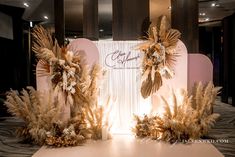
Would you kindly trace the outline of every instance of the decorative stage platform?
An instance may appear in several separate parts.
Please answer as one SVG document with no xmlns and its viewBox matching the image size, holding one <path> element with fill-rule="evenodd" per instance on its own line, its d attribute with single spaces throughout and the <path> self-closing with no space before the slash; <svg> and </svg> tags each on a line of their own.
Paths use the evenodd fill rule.
<svg viewBox="0 0 235 157">
<path fill-rule="evenodd" d="M 151 140 L 136 139 L 134 136 L 128 135 L 115 135 L 112 140 L 102 141 L 88 141 L 85 145 L 81 146 L 65 148 L 49 148 L 44 146 L 32 156 L 35 157 L 66 157 L 64 156 L 71 157 L 128 157 L 190 157 L 224 157 L 212 144 L 206 143 L 182 144 L 175 144 L 171 145 L 167 143 L 162 142 L 158 142 Z"/>
</svg>

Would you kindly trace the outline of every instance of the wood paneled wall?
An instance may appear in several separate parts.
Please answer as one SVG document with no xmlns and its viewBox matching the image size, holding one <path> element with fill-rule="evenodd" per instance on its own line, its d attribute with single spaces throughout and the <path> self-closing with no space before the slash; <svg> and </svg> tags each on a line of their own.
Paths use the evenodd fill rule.
<svg viewBox="0 0 235 157">
<path fill-rule="evenodd" d="M 0 12 L 1 12 L 8 15 L 12 17 L 13 25 L 11 29 L 13 29 L 13 40 L 0 37 L 0 69 L 1 73 L 0 82 L 0 116 L 8 116 L 7 111 L 5 106 L 3 106 L 3 99 L 5 99 L 5 92 L 10 90 L 10 88 L 16 90 L 20 90 L 28 85 L 29 85 L 27 81 L 27 55 L 25 51 L 23 49 L 23 22 L 21 18 L 24 12 L 23 8 L 12 7 L 10 6 L 0 5 Z"/>
<path fill-rule="evenodd" d="M 55 22 L 54 20 L 55 24 L 55 36 L 60 46 L 63 46 L 64 45 L 65 33 L 65 24 L 64 20 L 65 22 L 64 9 L 64 0 L 54 0 L 54 12 L 55 18 L 54 16 Z"/>
<path fill-rule="evenodd" d="M 84 0 L 83 3 L 83 37 L 94 40 L 98 40 L 99 36 L 98 25 L 98 0 Z"/>
<path fill-rule="evenodd" d="M 235 106 L 235 92 L 233 91 L 235 88 L 235 81 L 234 83 L 235 77 L 235 43 L 235 14 L 232 15 L 223 19 L 223 44 L 222 59 L 223 63 L 221 68 L 223 72 L 222 75 L 223 75 L 222 80 L 222 88 L 223 86 L 222 93 L 222 101 L 226 103 L 228 102 L 228 97 L 232 96 L 232 105 Z"/>
<path fill-rule="evenodd" d="M 172 22 L 172 28 L 178 29 L 182 34 L 181 39 L 183 41 L 187 48 L 189 53 L 196 53 L 199 51 L 198 36 L 198 0 L 171 0 L 172 10 L 171 16 Z"/>
<path fill-rule="evenodd" d="M 113 0 L 113 25 L 112 29 L 113 35 L 113 40 L 136 40 L 145 34 L 143 33 L 146 32 L 148 28 L 149 24 L 149 1 L 147 0 Z"/>
<path fill-rule="evenodd" d="M 229 79 L 228 74 L 229 76 L 228 70 L 229 60 L 228 56 L 230 47 L 229 49 L 229 19 L 227 18 L 226 17 L 223 21 L 223 44 L 222 61 L 222 68 L 221 66 L 222 72 L 222 101 L 226 103 L 228 103 L 229 89 L 229 81 L 228 81 Z"/>
<path fill-rule="evenodd" d="M 232 101 L 232 105 L 235 106 L 235 90 L 234 92 L 235 88 L 235 14 L 233 14 L 232 17 L 232 30 L 231 34 L 232 38 L 231 45 L 232 49 L 231 54 L 232 52 L 232 56 L 231 59 L 232 57 L 231 70 L 231 76 L 232 74 L 231 81 L 231 87 Z"/>
</svg>

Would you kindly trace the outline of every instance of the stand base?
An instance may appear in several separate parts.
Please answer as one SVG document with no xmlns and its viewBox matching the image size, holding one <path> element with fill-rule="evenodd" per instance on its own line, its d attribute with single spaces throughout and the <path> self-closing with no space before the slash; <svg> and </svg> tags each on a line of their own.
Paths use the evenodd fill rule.
<svg viewBox="0 0 235 157">
<path fill-rule="evenodd" d="M 163 157 L 204 157 L 224 157 L 212 144 L 206 143 L 181 144 L 175 144 L 171 145 L 167 143 L 144 139 L 137 139 L 133 136 L 129 135 L 115 135 L 112 140 L 100 141 L 89 141 L 83 146 L 72 147 L 66 148 L 49 148 L 44 146 L 32 156 L 34 157 L 50 157 L 54 156 L 59 157 L 90 157 L 144 157 L 142 156 L 149 157 L 154 157 L 158 156 Z"/>
</svg>

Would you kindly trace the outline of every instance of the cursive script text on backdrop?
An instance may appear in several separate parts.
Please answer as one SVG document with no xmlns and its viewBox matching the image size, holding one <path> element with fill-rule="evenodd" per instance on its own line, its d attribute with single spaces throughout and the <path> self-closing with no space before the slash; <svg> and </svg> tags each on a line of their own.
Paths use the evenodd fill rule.
<svg viewBox="0 0 235 157">
<path fill-rule="evenodd" d="M 123 52 L 119 50 L 116 50 L 116 51 L 109 53 L 105 56 L 105 65 L 111 68 L 116 69 L 137 69 L 139 68 L 138 61 L 139 57 L 140 59 L 140 55 L 141 54 L 130 51 L 128 52 Z M 128 63 L 133 62 L 130 64 Z"/>
</svg>

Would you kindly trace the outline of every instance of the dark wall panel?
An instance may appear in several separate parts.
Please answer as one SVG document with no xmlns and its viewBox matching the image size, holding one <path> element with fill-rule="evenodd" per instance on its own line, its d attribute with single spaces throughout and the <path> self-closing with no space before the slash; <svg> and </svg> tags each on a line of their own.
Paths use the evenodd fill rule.
<svg viewBox="0 0 235 157">
<path fill-rule="evenodd" d="M 178 29 L 182 34 L 181 40 L 183 41 L 187 48 L 189 53 L 196 53 L 199 51 L 198 40 L 198 0 L 171 0 L 172 7 L 172 11 L 171 15 L 172 19 L 172 28 Z"/>
<path fill-rule="evenodd" d="M 65 24 L 64 20 L 65 22 L 64 11 L 64 0 L 54 0 L 54 10 L 55 14 L 54 12 L 55 18 L 54 16 L 55 22 L 55 36 L 60 46 L 63 46 L 64 45 L 65 33 Z"/>
<path fill-rule="evenodd" d="M 8 115 L 6 109 L 7 108 L 3 106 L 3 102 L 5 97 L 5 92 L 9 90 L 10 90 L 10 88 L 18 90 L 20 90 L 24 87 L 28 85 L 27 78 L 27 62 L 26 53 L 23 49 L 23 21 L 21 20 L 22 14 L 23 16 L 24 9 L 20 8 L 1 5 L 0 6 L 0 12 L 2 12 L 6 14 L 12 18 L 13 30 L 13 40 L 8 39 L 0 37 L 0 69 L 1 73 L 0 82 L 0 116 L 6 116 Z"/>
<path fill-rule="evenodd" d="M 149 24 L 149 1 L 147 0 L 113 0 L 113 40 L 136 40 L 142 36 L 143 36 L 144 32 L 146 32 Z"/>
<path fill-rule="evenodd" d="M 98 0 L 84 0 L 83 3 L 83 37 L 94 40 L 98 40 L 99 36 L 98 25 Z"/>
<path fill-rule="evenodd" d="M 234 107 L 235 105 L 235 95 L 233 90 L 235 89 L 235 82 L 234 84 L 235 76 L 235 45 L 234 47 L 235 39 L 235 14 L 232 15 L 223 19 L 223 46 L 222 59 L 223 63 L 221 68 L 223 72 L 222 81 L 222 88 L 223 86 L 222 93 L 222 101 L 227 103 L 228 101 L 228 97 L 232 96 L 232 103 Z"/>
</svg>

